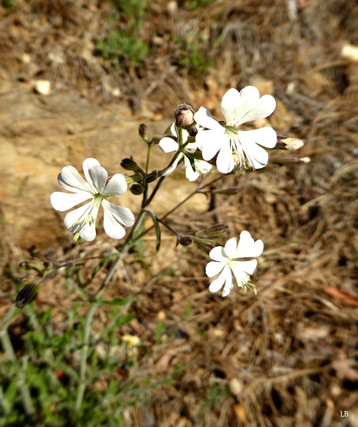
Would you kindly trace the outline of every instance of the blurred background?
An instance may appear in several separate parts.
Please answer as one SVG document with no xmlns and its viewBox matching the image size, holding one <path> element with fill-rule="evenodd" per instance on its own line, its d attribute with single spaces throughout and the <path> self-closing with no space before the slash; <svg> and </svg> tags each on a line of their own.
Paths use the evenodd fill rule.
<svg viewBox="0 0 358 427">
<path fill-rule="evenodd" d="M 178 1 L 146 0 L 2 0 L 0 8 L 0 325 L 0 425 L 167 426 L 354 426 L 358 424 L 357 316 L 358 296 L 358 201 L 358 6 L 354 0 L 184 0 Z M 254 126 L 271 125 L 278 134 L 302 139 L 306 144 L 297 154 L 312 158 L 309 164 L 286 165 L 254 173 L 228 176 L 227 186 L 241 188 L 236 196 L 216 195 L 209 200 L 199 194 L 169 218 L 169 223 L 177 232 L 188 233 L 220 223 L 228 224 L 228 238 L 246 230 L 266 245 L 253 279 L 259 295 L 235 288 L 228 298 L 209 293 L 205 267 L 208 257 L 194 248 L 175 247 L 176 239 L 164 236 L 160 253 L 155 254 L 155 235 L 148 234 L 120 267 L 102 294 L 111 304 L 96 306 L 90 300 L 107 271 L 91 276 L 99 257 L 113 250 L 114 243 L 100 230 L 94 243 L 74 243 L 63 225 L 63 215 L 54 211 L 49 203 L 50 192 L 59 191 L 57 176 L 63 166 L 71 164 L 80 170 L 83 159 L 94 156 L 112 174 L 120 172 L 120 160 L 131 155 L 142 165 L 147 151 L 137 132 L 139 123 L 146 123 L 151 134 L 161 134 L 172 121 L 176 105 L 186 101 L 196 110 L 203 105 L 221 120 L 220 105 L 223 94 L 232 87 L 239 89 L 254 84 L 262 94 L 273 94 L 278 104 L 273 115 Z M 171 176 L 153 207 L 162 215 L 195 188 L 180 169 Z M 22 308 L 15 308 L 14 301 L 21 287 L 34 279 L 40 286 L 36 300 Z M 153 169 L 165 167 L 160 149 L 153 151 Z M 139 201 L 134 195 L 126 195 L 123 204 L 136 212 Z M 79 268 L 73 261 L 94 258 Z"/>
</svg>

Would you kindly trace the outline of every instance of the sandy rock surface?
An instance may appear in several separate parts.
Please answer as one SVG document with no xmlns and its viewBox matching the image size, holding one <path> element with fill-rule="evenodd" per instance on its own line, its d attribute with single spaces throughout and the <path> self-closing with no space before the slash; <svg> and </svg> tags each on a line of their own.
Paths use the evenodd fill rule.
<svg viewBox="0 0 358 427">
<path fill-rule="evenodd" d="M 121 159 L 131 156 L 141 165 L 145 165 L 146 147 L 138 135 L 138 125 L 142 122 L 147 123 L 150 134 L 161 134 L 170 123 L 170 119 L 155 121 L 132 116 L 128 107 L 122 106 L 101 107 L 94 105 L 72 93 L 55 93 L 49 96 L 43 96 L 35 93 L 29 84 L 15 81 L 8 75 L 2 71 L 0 82 L 0 185 L 2 233 L 22 248 L 28 248 L 33 245 L 41 249 L 57 246 L 61 238 L 72 238 L 63 225 L 64 214 L 56 212 L 49 203 L 49 196 L 54 191 L 62 191 L 57 182 L 57 176 L 64 165 L 72 165 L 82 171 L 81 165 L 85 158 L 94 157 L 106 168 L 110 175 L 126 172 L 119 166 Z M 163 191 L 159 192 L 152 207 L 159 213 L 164 213 L 178 202 L 195 184 L 187 183 L 182 170 L 174 174 L 174 179 L 164 185 Z M 153 170 L 164 168 L 170 159 L 170 154 L 163 154 L 158 146 L 153 148 L 151 158 Z M 132 209 L 135 214 L 141 197 L 134 197 L 129 191 L 116 202 Z M 207 203 L 202 197 L 193 199 L 186 205 L 186 209 L 202 210 Z"/>
</svg>

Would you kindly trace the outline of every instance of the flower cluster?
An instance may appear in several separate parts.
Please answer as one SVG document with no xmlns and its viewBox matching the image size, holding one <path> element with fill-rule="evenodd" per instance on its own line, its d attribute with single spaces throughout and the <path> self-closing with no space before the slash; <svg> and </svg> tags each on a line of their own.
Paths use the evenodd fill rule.
<svg viewBox="0 0 358 427">
<path fill-rule="evenodd" d="M 271 148 L 275 147 L 277 140 L 276 132 L 270 127 L 245 131 L 238 128 L 242 124 L 259 119 L 265 118 L 272 114 L 276 106 L 275 99 L 270 95 L 265 95 L 260 98 L 258 89 L 252 86 L 248 86 L 239 92 L 233 88 L 227 91 L 223 97 L 221 105 L 221 110 L 226 120 L 224 123 L 216 121 L 207 108 L 201 107 L 192 117 L 192 124 L 188 118 L 188 110 L 185 110 L 186 128 L 195 123 L 199 125 L 194 143 L 188 144 L 187 140 L 189 135 L 187 131 L 183 131 L 183 140 L 181 144 L 177 142 L 178 138 L 175 123 L 171 126 L 171 133 L 176 138 L 165 137 L 161 140 L 160 147 L 166 152 L 182 150 L 176 161 L 165 173 L 169 174 L 176 168 L 180 160 L 184 157 L 187 178 L 192 181 L 198 178 L 200 173 L 206 173 L 209 169 L 206 162 L 211 160 L 216 156 L 216 165 L 219 172 L 226 174 L 231 172 L 236 166 L 241 169 L 248 166 L 254 170 L 262 168 L 268 164 L 268 153 L 261 147 Z M 197 148 L 201 151 L 204 162 L 196 160 L 190 161 L 190 156 Z M 183 118 L 183 109 L 179 109 L 176 123 Z M 181 149 L 184 145 L 187 154 Z"/>
<path fill-rule="evenodd" d="M 86 159 L 83 163 L 84 180 L 73 166 L 64 167 L 58 177 L 59 184 L 70 193 L 54 192 L 49 199 L 53 207 L 60 211 L 68 210 L 91 198 L 89 203 L 79 207 L 67 214 L 64 219 L 65 226 L 78 238 L 91 242 L 96 236 L 96 221 L 100 205 L 104 211 L 104 229 L 108 236 L 114 239 L 122 239 L 126 233 L 124 226 L 138 229 L 143 222 L 144 215 L 149 214 L 154 224 L 157 236 L 157 249 L 160 243 L 160 222 L 170 230 L 175 232 L 150 210 L 149 206 L 164 179 L 181 165 L 185 166 L 186 178 L 190 181 L 195 181 L 203 174 L 207 174 L 215 164 L 219 173 L 228 174 L 235 170 L 247 169 L 253 171 L 265 167 L 269 161 L 267 151 L 263 148 L 300 148 L 302 142 L 291 138 L 277 137 L 276 132 L 269 126 L 260 129 L 244 130 L 239 127 L 245 123 L 268 117 L 274 111 L 276 104 L 275 99 L 270 95 L 260 96 L 258 89 L 250 85 L 242 90 L 230 89 L 224 95 L 221 104 L 221 111 L 226 121 L 217 121 L 207 109 L 201 106 L 196 113 L 188 104 L 180 104 L 174 113 L 175 121 L 163 137 L 150 140 L 147 128 L 143 123 L 138 132 L 147 145 L 148 151 L 146 168 L 142 170 L 132 158 L 125 159 L 120 163 L 127 171 L 131 171 L 134 175 L 128 176 L 117 174 L 109 178 L 106 170 L 93 158 Z M 242 231 L 239 240 L 234 237 L 229 239 L 223 247 L 209 238 L 219 236 L 226 226 L 218 224 L 214 227 L 192 235 L 181 235 L 177 233 L 178 243 L 185 245 L 196 244 L 209 254 L 211 260 L 206 267 L 207 277 L 214 278 L 209 287 L 209 292 L 216 292 L 222 289 L 222 295 L 227 296 L 233 288 L 235 282 L 246 291 L 249 287 L 256 288 L 250 282 L 250 278 L 257 266 L 257 259 L 248 259 L 262 255 L 264 245 L 261 240 L 254 241 L 248 231 Z M 106 200 L 111 196 L 124 194 L 127 189 L 127 183 L 133 183 L 130 189 L 133 194 L 142 196 L 141 209 L 136 220 L 129 208 L 114 205 Z M 157 143 L 164 153 L 175 153 L 169 165 L 161 171 L 148 172 L 151 147 Z M 151 194 L 147 184 L 158 180 Z M 235 194 L 235 189 L 220 190 L 226 194 Z M 199 183 L 197 193 L 205 193 Z M 133 229 L 125 244 L 133 237 Z"/>
</svg>

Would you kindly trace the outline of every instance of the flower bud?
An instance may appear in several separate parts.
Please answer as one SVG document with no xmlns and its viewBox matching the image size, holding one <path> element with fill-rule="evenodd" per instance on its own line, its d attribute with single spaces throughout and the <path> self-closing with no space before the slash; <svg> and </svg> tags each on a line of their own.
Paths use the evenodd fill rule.
<svg viewBox="0 0 358 427">
<path fill-rule="evenodd" d="M 137 183 L 134 183 L 130 188 L 131 193 L 135 195 L 141 195 L 144 191 L 144 189 L 142 185 Z"/>
<path fill-rule="evenodd" d="M 211 250 L 219 245 L 218 243 L 208 239 L 204 239 L 193 236 L 194 240 L 194 244 L 195 244 L 205 252 L 208 254 L 209 254 Z"/>
<path fill-rule="evenodd" d="M 16 298 L 15 302 L 15 306 L 19 308 L 22 308 L 27 304 L 31 302 L 36 298 L 37 290 L 37 285 L 33 284 L 28 284 L 22 289 L 21 289 Z"/>
<path fill-rule="evenodd" d="M 146 124 L 143 123 L 139 125 L 138 131 L 141 138 L 146 142 L 148 142 L 149 138 L 148 137 L 148 129 Z"/>
<path fill-rule="evenodd" d="M 133 159 L 129 158 L 126 158 L 121 161 L 120 165 L 126 170 L 138 172 L 142 170 L 141 169 Z"/>
<path fill-rule="evenodd" d="M 300 149 L 304 144 L 304 142 L 300 139 L 296 138 L 288 137 L 277 136 L 277 143 L 275 148 L 278 148 L 288 150 L 292 150 L 292 151 Z"/>
<path fill-rule="evenodd" d="M 189 134 L 189 136 L 194 137 L 197 135 L 198 131 L 197 127 L 195 126 L 193 127 L 192 127 L 187 130 Z"/>
<path fill-rule="evenodd" d="M 193 236 L 190 235 L 178 234 L 177 239 L 177 245 L 179 244 L 183 246 L 188 246 L 192 244 L 193 242 Z"/>
<path fill-rule="evenodd" d="M 195 236 L 203 238 L 205 237 L 212 238 L 220 236 L 227 231 L 228 227 L 227 225 L 223 224 L 217 224 L 207 229 L 199 231 L 195 233 Z"/>
<path fill-rule="evenodd" d="M 288 156 L 277 158 L 271 158 L 273 159 L 269 161 L 273 163 L 274 164 L 278 165 L 297 164 L 301 163 L 305 164 L 310 162 L 312 160 L 308 157 L 306 157 L 291 155 L 292 156 Z"/>
<path fill-rule="evenodd" d="M 180 104 L 176 109 L 174 115 L 175 120 L 177 126 L 186 128 L 187 127 L 191 126 L 194 122 L 194 110 L 189 105 L 185 104 Z"/>
</svg>

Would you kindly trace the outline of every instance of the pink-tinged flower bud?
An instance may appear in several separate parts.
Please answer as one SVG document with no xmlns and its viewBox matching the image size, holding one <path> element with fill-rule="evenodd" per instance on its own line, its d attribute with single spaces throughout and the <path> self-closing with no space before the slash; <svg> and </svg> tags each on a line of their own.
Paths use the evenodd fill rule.
<svg viewBox="0 0 358 427">
<path fill-rule="evenodd" d="M 176 121 L 176 125 L 180 127 L 187 127 L 191 126 L 194 122 L 194 111 L 191 106 L 190 106 L 186 104 L 180 104 L 176 109 L 174 115 L 174 117 Z"/>
<path fill-rule="evenodd" d="M 278 148 L 288 150 L 292 150 L 292 151 L 300 149 L 304 144 L 304 143 L 301 139 L 289 137 L 277 136 L 277 143 L 275 148 Z"/>
</svg>

